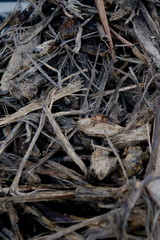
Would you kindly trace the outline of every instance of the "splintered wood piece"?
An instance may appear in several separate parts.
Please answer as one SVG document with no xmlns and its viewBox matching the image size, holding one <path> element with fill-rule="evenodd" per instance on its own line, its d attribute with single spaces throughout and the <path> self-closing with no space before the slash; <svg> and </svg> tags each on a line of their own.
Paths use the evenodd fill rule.
<svg viewBox="0 0 160 240">
<path fill-rule="evenodd" d="M 145 124 L 140 127 L 133 129 L 125 131 L 124 128 L 117 124 L 106 122 L 101 121 L 97 121 L 96 122 L 94 118 L 84 118 L 86 119 L 81 119 L 77 122 L 78 128 L 81 131 L 90 136 L 104 138 L 106 138 L 106 133 L 111 140 L 114 146 L 118 147 L 119 148 L 132 145 L 135 145 L 143 141 L 148 141 L 148 129 L 146 124 Z"/>
<path fill-rule="evenodd" d="M 105 199 L 110 198 L 115 198 L 113 199 L 117 200 L 121 198 L 121 191 L 122 189 L 118 187 L 112 187 L 114 188 L 103 186 L 97 186 L 97 187 L 92 185 L 90 186 L 80 186 L 80 185 L 76 188 L 77 198 L 78 199 L 80 199 L 80 201 L 85 202 L 93 201 L 96 202 L 96 201 Z"/>
<path fill-rule="evenodd" d="M 86 119 L 81 119 L 77 122 L 78 128 L 81 131 L 90 136 L 105 138 L 105 136 L 106 132 L 108 136 L 112 136 L 117 134 L 123 131 L 124 128 L 119 125 L 112 123 L 107 122 L 103 122 L 103 120 L 98 121 L 94 118 L 84 118 Z"/>
<path fill-rule="evenodd" d="M 117 147 L 123 147 L 132 145 L 136 145 L 140 143 L 145 141 L 148 142 L 148 126 L 149 125 L 145 124 L 140 127 L 133 129 L 122 132 L 112 137 L 111 138 L 113 144 Z"/>
<path fill-rule="evenodd" d="M 14 122 L 19 121 L 20 118 L 27 115 L 29 113 L 42 108 L 42 101 L 40 100 L 36 100 L 38 101 L 33 101 L 27 105 L 26 105 L 20 109 L 16 112 L 0 119 L 0 126 Z"/>
<path fill-rule="evenodd" d="M 112 170 L 114 170 L 116 165 L 117 159 L 118 158 L 109 156 L 110 152 L 106 149 L 97 148 L 92 154 L 91 157 L 91 161 L 90 168 L 89 170 L 91 175 L 93 175 L 99 179 L 100 180 L 101 180 L 108 176 Z"/>
<path fill-rule="evenodd" d="M 150 55 L 154 62 L 156 66 L 160 69 L 160 52 L 156 45 L 158 46 L 158 43 L 156 43 L 156 39 L 155 38 L 149 29 L 145 21 L 140 17 L 135 17 L 133 21 L 134 30 L 137 36 L 137 37 L 144 48 L 149 55 Z"/>
</svg>

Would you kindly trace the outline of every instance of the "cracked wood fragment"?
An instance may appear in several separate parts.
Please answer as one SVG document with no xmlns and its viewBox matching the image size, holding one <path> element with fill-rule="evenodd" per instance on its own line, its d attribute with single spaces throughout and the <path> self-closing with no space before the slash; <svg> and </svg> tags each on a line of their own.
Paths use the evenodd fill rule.
<svg viewBox="0 0 160 240">
<path fill-rule="evenodd" d="M 142 19 L 141 17 L 136 17 L 135 19 L 134 17 L 133 24 L 134 30 L 137 36 L 137 37 L 144 48 L 149 55 L 150 55 L 154 62 L 157 67 L 160 68 L 160 52 L 158 48 L 157 49 L 158 43 L 157 39 L 153 35 L 149 29 L 146 23 Z"/>
<path fill-rule="evenodd" d="M 145 124 L 137 128 L 128 130 L 124 130 L 124 128 L 120 125 L 108 122 L 98 121 L 94 121 L 94 118 L 87 118 L 83 119 L 80 119 L 77 123 L 78 129 L 83 132 L 87 135 L 95 137 L 106 138 L 106 132 L 108 137 L 109 136 L 111 140 L 114 145 L 115 146 L 119 148 L 126 146 L 135 145 L 139 143 L 144 141 L 148 141 L 148 138 L 147 125 Z"/>
<path fill-rule="evenodd" d="M 99 121 L 99 122 L 94 121 L 94 118 L 84 118 L 86 119 L 81 119 L 77 122 L 78 126 L 78 129 L 86 134 L 90 136 L 106 138 L 105 137 L 106 131 L 107 133 L 107 135 L 110 136 L 120 133 L 124 128 L 119 125 L 113 123 L 103 122 Z"/>
</svg>

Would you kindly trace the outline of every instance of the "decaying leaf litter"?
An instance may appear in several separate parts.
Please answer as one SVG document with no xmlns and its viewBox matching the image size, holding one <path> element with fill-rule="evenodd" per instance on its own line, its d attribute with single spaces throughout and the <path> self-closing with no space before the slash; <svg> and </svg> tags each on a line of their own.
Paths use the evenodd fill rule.
<svg viewBox="0 0 160 240">
<path fill-rule="evenodd" d="M 145 0 L 141 1 L 133 0 L 97 0 L 93 1 L 73 0 L 30 0 L 26 10 L 15 10 L 0 26 L 1 31 L 0 40 L 0 72 L 1 76 L 0 95 L 0 109 L 1 113 L 0 124 L 0 135 L 1 139 L 0 156 L 0 239 L 40 240 L 65 239 L 89 240 L 94 239 L 126 239 L 130 240 L 159 239 L 160 171 L 159 153 L 160 145 L 160 99 L 159 95 L 160 87 L 159 79 L 160 57 L 159 37 L 160 27 L 159 13 L 160 9 L 160 4 L 158 0 Z"/>
</svg>

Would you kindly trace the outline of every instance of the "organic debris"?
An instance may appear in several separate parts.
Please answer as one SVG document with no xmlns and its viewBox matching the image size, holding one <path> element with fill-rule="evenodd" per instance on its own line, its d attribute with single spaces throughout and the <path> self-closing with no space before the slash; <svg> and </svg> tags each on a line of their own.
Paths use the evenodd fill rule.
<svg viewBox="0 0 160 240">
<path fill-rule="evenodd" d="M 160 219 L 159 215 L 160 199 L 160 108 L 160 85 L 159 81 L 160 69 L 160 40 L 159 36 L 160 28 L 160 4 L 158 0 L 85 0 L 28 0 L 28 7 L 24 10 L 16 9 L 0 26 L 0 73 L 1 77 L 0 92 L 0 136 L 1 140 L 0 149 L 0 240 L 51 240 L 55 239 L 86 240 L 106 239 L 129 240 L 159 239 Z"/>
</svg>

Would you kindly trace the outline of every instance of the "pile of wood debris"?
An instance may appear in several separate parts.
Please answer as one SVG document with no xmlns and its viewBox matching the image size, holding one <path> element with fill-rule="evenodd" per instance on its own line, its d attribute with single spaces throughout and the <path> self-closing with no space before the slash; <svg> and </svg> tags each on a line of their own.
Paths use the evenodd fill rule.
<svg viewBox="0 0 160 240">
<path fill-rule="evenodd" d="M 159 239 L 160 233 L 160 178 L 160 97 L 159 93 L 160 89 L 160 4 L 159 0 L 29 0 L 29 5 L 27 9 L 14 11 L 0 26 L 0 73 L 1 77 L 0 94 L 0 137 L 1 141 L 0 148 L 0 240 L 51 240 L 55 239 L 74 240 L 114 239 L 129 240 Z"/>
</svg>

